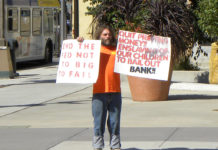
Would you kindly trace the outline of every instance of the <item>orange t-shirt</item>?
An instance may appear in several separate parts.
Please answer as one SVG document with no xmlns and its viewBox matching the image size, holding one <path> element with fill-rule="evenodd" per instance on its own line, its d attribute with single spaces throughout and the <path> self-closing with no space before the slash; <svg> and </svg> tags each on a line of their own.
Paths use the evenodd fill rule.
<svg viewBox="0 0 218 150">
<path fill-rule="evenodd" d="M 99 75 L 97 81 L 93 86 L 93 94 L 98 93 L 108 93 L 113 92 L 111 93 L 117 92 L 121 92 L 120 83 L 120 74 L 114 72 L 114 68 L 116 51 L 116 47 L 109 47 L 101 46 L 100 62 L 99 71 Z"/>
</svg>

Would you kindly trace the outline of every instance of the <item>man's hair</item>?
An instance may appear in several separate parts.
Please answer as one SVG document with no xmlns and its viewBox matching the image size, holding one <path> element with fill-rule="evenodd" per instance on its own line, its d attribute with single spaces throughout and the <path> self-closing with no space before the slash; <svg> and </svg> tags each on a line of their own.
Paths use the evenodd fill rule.
<svg viewBox="0 0 218 150">
<path fill-rule="evenodd" d="M 99 26 L 98 26 L 96 30 L 94 35 L 94 39 L 99 40 L 102 33 L 104 29 L 108 29 L 110 32 L 112 36 L 112 42 L 111 40 L 113 46 L 114 45 L 115 47 L 116 43 L 116 39 L 114 31 L 111 27 L 112 26 L 106 25 L 101 25 Z"/>
</svg>

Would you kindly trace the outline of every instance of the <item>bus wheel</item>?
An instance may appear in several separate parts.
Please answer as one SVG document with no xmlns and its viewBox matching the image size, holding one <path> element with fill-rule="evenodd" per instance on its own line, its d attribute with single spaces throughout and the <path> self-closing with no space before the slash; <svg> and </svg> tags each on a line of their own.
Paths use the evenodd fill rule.
<svg viewBox="0 0 218 150">
<path fill-rule="evenodd" d="M 44 59 L 45 63 L 52 63 L 52 56 L 53 58 L 52 50 L 51 46 L 47 45 L 46 44 L 45 53 L 45 61 Z"/>
</svg>

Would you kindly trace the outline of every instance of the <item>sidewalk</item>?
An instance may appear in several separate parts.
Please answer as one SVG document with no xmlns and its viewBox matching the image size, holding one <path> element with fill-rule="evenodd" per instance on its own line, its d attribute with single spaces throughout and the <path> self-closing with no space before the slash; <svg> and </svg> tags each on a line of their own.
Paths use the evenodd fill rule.
<svg viewBox="0 0 218 150">
<path fill-rule="evenodd" d="M 218 149 L 218 85 L 189 82 L 179 82 L 174 80 L 171 86 L 168 101 L 150 102 L 136 102 L 132 101 L 127 81 L 124 75 L 122 78 L 122 94 L 123 100 L 121 124 L 121 128 L 122 150 L 203 150 L 214 150 Z M 29 103 L 29 98 L 21 97 L 16 106 L 3 106 L 0 103 L 0 109 L 17 108 L 25 107 L 25 108 L 7 115 L 0 117 L 0 150 L 13 150 L 17 149 L 22 150 L 92 150 L 92 132 L 93 128 L 91 112 L 91 99 L 92 87 L 89 85 L 79 90 L 71 89 L 71 85 L 63 85 L 58 89 L 67 88 L 62 97 L 56 88 L 55 93 L 58 96 L 47 102 L 45 96 L 39 101 L 34 98 L 30 101 L 39 105 L 21 105 Z M 49 79 L 46 74 L 39 79 L 37 73 L 28 71 L 32 76 L 25 76 L 20 80 L 16 80 L 16 84 L 20 84 L 20 88 L 25 87 L 23 83 L 30 84 L 34 82 L 34 88 L 39 84 L 44 88 L 53 87 L 55 83 L 49 82 L 41 85 L 43 80 L 55 81 L 55 72 L 49 72 Z M 109 137 L 106 129 L 105 142 L 105 150 L 109 150 L 109 145 L 108 143 Z M 0 84 L 6 86 L 13 85 L 12 80 L 5 80 Z M 42 73 L 46 73 L 46 68 L 41 70 Z M 3 92 L 7 90 L 7 88 L 2 88 Z M 10 103 L 5 100 L 4 103 Z M 39 72 L 39 70 L 34 71 Z"/>
<path fill-rule="evenodd" d="M 218 149 L 218 86 L 214 85 L 195 83 L 173 83 L 170 90 L 169 101 L 153 102 L 136 102 L 132 101 L 128 86 L 125 77 L 122 80 L 123 105 L 121 125 L 122 150 L 195 150 L 213 150 Z M 77 135 L 73 136 L 48 150 L 70 150 L 75 149 L 88 150 L 92 150 L 92 125 L 86 126 L 82 123 L 75 125 L 76 129 L 79 129 L 84 126 L 83 130 L 78 133 Z M 105 142 L 105 149 L 109 150 L 109 142 L 108 144 L 109 137 L 106 129 Z M 76 99 L 76 94 L 67 97 L 72 100 L 72 98 Z M 89 91 L 91 94 L 91 89 L 86 90 Z M 81 93 L 89 93 L 84 91 Z M 91 121 L 89 117 L 89 123 Z"/>
<path fill-rule="evenodd" d="M 167 150 L 190 150 L 194 149 L 203 150 L 213 150 L 218 149 L 218 112 L 216 112 L 218 109 L 218 85 L 205 84 L 199 83 L 182 83 L 172 82 L 170 90 L 169 101 L 155 102 L 133 102 L 130 93 L 127 81 L 125 77 L 122 77 L 123 106 L 121 124 L 122 150 L 160 150 L 158 149 Z M 86 150 L 92 149 L 91 142 L 92 136 L 92 128 L 84 128 L 84 130 L 79 134 L 65 141 L 48 150 L 66 150 L 77 149 Z M 108 144 L 109 137 L 106 130 L 105 141 L 105 150 L 109 149 L 109 142 Z"/>
<path fill-rule="evenodd" d="M 121 128 L 122 138 L 122 150 L 179 150 L 191 150 L 195 149 L 202 150 L 214 150 L 218 148 L 217 135 L 218 133 L 217 128 L 212 129 L 210 128 L 175 128 L 170 128 Z M 54 147 L 48 150 L 70 150 L 74 149 L 85 150 L 91 150 L 92 148 L 90 140 L 84 140 L 85 136 L 90 138 L 92 133 L 91 129 L 86 129 L 83 133 L 83 135 L 77 138 L 73 137 L 65 141 Z M 108 144 L 109 139 L 108 134 L 105 139 L 105 150 L 110 150 L 109 143 Z"/>
</svg>

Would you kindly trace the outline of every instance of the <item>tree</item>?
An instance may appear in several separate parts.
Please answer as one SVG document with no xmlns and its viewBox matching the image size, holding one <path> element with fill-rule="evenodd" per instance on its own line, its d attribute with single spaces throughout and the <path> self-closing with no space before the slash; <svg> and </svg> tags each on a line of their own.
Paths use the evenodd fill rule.
<svg viewBox="0 0 218 150">
<path fill-rule="evenodd" d="M 141 24 L 142 17 L 143 16 L 139 14 L 144 12 L 141 11 L 144 6 L 144 0 L 84 0 L 84 2 L 89 2 L 91 6 L 87 8 L 88 10 L 89 11 L 85 14 L 92 15 L 94 19 L 93 20 L 92 24 L 98 25 L 101 24 L 107 24 L 111 26 L 117 31 L 120 29 L 126 29 L 135 28 L 131 30 L 135 30 L 140 22 Z"/>
<path fill-rule="evenodd" d="M 117 31 L 121 29 L 149 34 L 171 37 L 172 41 L 172 51 L 174 58 L 178 58 L 181 54 L 185 54 L 186 50 L 192 47 L 195 41 L 194 37 L 195 25 L 195 17 L 191 10 L 187 8 L 186 4 L 186 0 L 83 0 L 85 1 L 89 1 L 91 6 L 88 9 L 87 15 L 88 14 L 93 16 L 93 24 L 109 24 Z"/>
<path fill-rule="evenodd" d="M 200 29 L 209 37 L 213 38 L 217 38 L 218 36 L 218 0 L 197 0 L 196 7 L 195 13 L 198 19 L 198 24 Z"/>
</svg>

